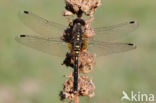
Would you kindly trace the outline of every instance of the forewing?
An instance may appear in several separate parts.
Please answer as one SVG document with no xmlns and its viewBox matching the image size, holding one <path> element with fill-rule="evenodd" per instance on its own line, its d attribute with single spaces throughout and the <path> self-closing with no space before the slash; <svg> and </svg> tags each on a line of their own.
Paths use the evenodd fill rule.
<svg viewBox="0 0 156 103">
<path fill-rule="evenodd" d="M 49 39 L 50 38 L 41 37 L 37 35 L 18 35 L 20 36 L 16 37 L 16 41 L 17 41 L 22 44 L 24 45 L 32 48 L 45 53 L 53 56 L 58 56 L 60 57 L 65 56 L 67 51 L 68 51 L 67 48 L 66 44 L 64 43 L 60 40 L 56 40 L 51 38 Z"/>
<path fill-rule="evenodd" d="M 88 50 L 91 51 L 91 52 L 96 54 L 96 56 L 104 56 L 116 53 L 124 52 L 135 49 L 136 47 L 134 44 L 130 43 L 125 43 L 111 42 L 95 42 L 88 45 Z"/>
<path fill-rule="evenodd" d="M 103 42 L 108 41 L 113 41 L 117 40 L 125 35 L 126 35 L 131 32 L 135 30 L 138 26 L 138 23 L 135 21 L 128 21 L 118 24 L 107 27 L 103 27 L 97 28 L 94 29 L 96 34 L 98 35 L 95 36 L 95 40 L 98 41 L 105 41 Z"/>
<path fill-rule="evenodd" d="M 60 24 L 50 21 L 47 20 L 38 16 L 38 15 L 32 13 L 28 11 L 23 11 L 18 14 L 18 15 L 20 19 L 24 24 L 37 33 L 44 36 L 44 37 L 48 37 L 53 38 L 59 37 L 63 34 L 64 26 Z"/>
</svg>

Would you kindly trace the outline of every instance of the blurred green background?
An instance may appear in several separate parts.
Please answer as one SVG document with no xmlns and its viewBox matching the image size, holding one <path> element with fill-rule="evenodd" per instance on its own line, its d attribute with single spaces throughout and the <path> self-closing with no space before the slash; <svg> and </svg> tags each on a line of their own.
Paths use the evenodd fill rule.
<svg viewBox="0 0 156 103">
<path fill-rule="evenodd" d="M 40 52 L 34 50 L 23 46 L 17 43 L 14 39 L 18 34 L 24 34 L 22 33 L 32 34 L 32 31 L 23 25 L 20 21 L 17 16 L 18 12 L 22 10 L 28 10 L 33 12 L 49 20 L 52 20 L 62 24 L 67 24 L 66 19 L 62 15 L 64 8 L 64 0 L 0 0 L 0 103 L 61 103 L 58 96 L 63 87 L 63 83 L 65 79 L 62 75 L 68 74 L 72 70 L 61 65 L 62 59 L 54 57 L 49 56 Z M 97 59 L 96 68 L 95 66 L 94 72 L 89 74 L 91 78 L 93 78 L 96 88 L 95 92 L 96 94 L 94 98 L 90 99 L 86 97 L 82 97 L 80 103 L 121 103 L 122 91 L 125 90 L 128 94 L 132 90 L 136 92 L 156 94 L 156 81 L 155 83 L 156 75 L 156 20 L 156 0 L 102 0 L 103 6 L 98 9 L 95 15 L 94 26 L 105 26 L 121 22 L 126 20 L 133 19 L 137 20 L 140 24 L 139 28 L 134 32 L 127 36 L 124 41 L 133 42 L 137 44 L 137 49 L 129 52 L 113 55 Z"/>
</svg>

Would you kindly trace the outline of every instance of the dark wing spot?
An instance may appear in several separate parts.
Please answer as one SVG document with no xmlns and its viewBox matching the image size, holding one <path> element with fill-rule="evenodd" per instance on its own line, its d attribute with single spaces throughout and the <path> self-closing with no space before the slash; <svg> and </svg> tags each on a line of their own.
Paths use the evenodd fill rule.
<svg viewBox="0 0 156 103">
<path fill-rule="evenodd" d="M 134 46 L 134 44 L 130 43 L 127 45 Z"/>
<path fill-rule="evenodd" d="M 129 24 L 134 24 L 136 22 L 134 21 L 130 21 Z"/>
<path fill-rule="evenodd" d="M 26 37 L 26 35 L 20 35 L 20 37 Z"/>
<path fill-rule="evenodd" d="M 135 49 L 138 47 L 134 44 L 130 43 L 127 44 Z"/>
<path fill-rule="evenodd" d="M 29 12 L 28 11 L 24 11 L 25 14 L 29 14 Z"/>
</svg>

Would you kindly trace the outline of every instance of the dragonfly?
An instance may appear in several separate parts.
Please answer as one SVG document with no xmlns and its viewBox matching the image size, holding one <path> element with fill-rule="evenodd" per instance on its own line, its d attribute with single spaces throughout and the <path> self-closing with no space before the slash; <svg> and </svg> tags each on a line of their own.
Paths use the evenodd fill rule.
<svg viewBox="0 0 156 103">
<path fill-rule="evenodd" d="M 26 46 L 37 50 L 50 55 L 54 56 L 63 57 L 65 56 L 67 52 L 74 52 L 74 83 L 73 91 L 77 93 L 78 85 L 78 68 L 79 70 L 78 64 L 78 60 L 79 54 L 82 50 L 83 42 L 86 41 L 86 37 L 84 40 L 83 36 L 85 32 L 84 29 L 85 21 L 79 18 L 80 19 L 75 19 L 73 22 L 73 35 L 72 39 L 70 43 L 71 44 L 73 49 L 72 50 L 68 48 L 66 43 L 60 38 L 62 35 L 66 27 L 64 25 L 57 23 L 53 21 L 50 21 L 39 16 L 31 12 L 27 11 L 23 11 L 18 14 L 19 18 L 23 23 L 24 24 L 32 30 L 38 34 L 23 34 L 19 35 L 15 38 L 17 42 L 18 42 Z M 96 53 L 96 56 L 104 56 L 116 53 L 124 52 L 135 49 L 136 45 L 132 43 L 128 43 L 116 42 L 115 40 L 133 31 L 138 27 L 138 23 L 135 21 L 130 20 L 132 21 L 127 21 L 117 24 L 111 26 L 105 27 L 94 28 L 94 30 L 97 35 L 96 35 L 94 40 L 87 44 L 87 50 L 93 52 L 91 53 Z"/>
</svg>

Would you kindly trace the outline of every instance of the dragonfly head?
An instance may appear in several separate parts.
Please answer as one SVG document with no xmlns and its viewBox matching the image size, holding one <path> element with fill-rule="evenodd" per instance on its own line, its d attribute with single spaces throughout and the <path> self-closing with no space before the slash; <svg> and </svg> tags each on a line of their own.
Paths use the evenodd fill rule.
<svg viewBox="0 0 156 103">
<path fill-rule="evenodd" d="M 83 26 L 85 25 L 85 21 L 83 19 L 79 18 L 77 20 L 76 18 L 73 22 L 73 24 L 79 24 Z"/>
<path fill-rule="evenodd" d="M 73 21 L 73 33 L 76 32 L 81 32 L 79 31 L 84 32 L 85 22 L 83 19 L 79 18 L 74 20 Z"/>
</svg>

